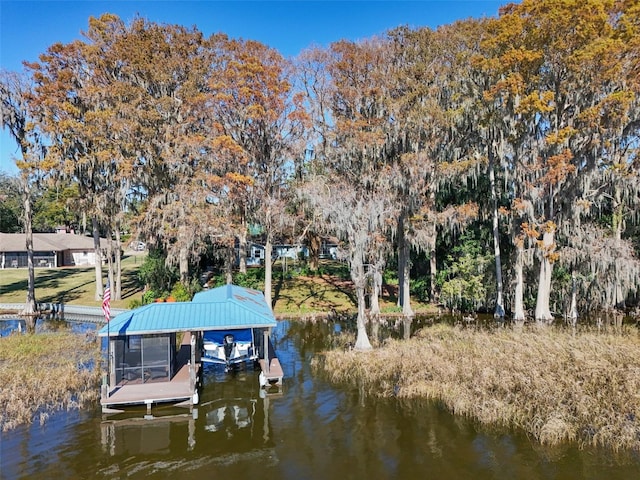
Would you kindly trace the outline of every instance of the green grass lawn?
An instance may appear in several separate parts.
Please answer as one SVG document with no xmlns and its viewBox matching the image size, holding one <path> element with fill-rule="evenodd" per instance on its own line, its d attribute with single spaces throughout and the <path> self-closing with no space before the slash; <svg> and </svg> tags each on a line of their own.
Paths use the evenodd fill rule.
<svg viewBox="0 0 640 480">
<path fill-rule="evenodd" d="M 274 265 L 273 276 L 273 303 L 275 315 L 289 315 L 296 316 L 316 313 L 341 312 L 356 312 L 356 301 L 346 265 L 325 261 L 322 265 L 322 274 L 309 275 L 299 274 L 283 274 L 279 262 Z M 38 302 L 62 303 L 91 306 L 99 306 L 101 302 L 94 299 L 95 285 L 95 273 L 93 267 L 71 267 L 54 269 L 36 269 L 36 298 Z M 137 281 L 137 271 L 144 259 L 144 255 L 126 255 L 123 259 L 122 300 L 112 300 L 112 308 L 129 308 L 131 300 L 142 300 L 143 286 Z M 27 269 L 6 269 L 0 271 L 0 303 L 21 303 L 25 301 L 27 286 Z M 389 286 L 380 300 L 382 313 L 397 313 L 395 291 L 394 286 Z M 256 288 L 263 290 L 263 269 L 256 269 L 248 275 L 261 278 Z M 416 312 L 428 311 L 429 305 L 413 302 L 412 306 Z M 103 268 L 103 279 L 106 279 L 106 268 Z"/>
<path fill-rule="evenodd" d="M 64 303 L 91 306 L 99 306 L 102 302 L 94 300 L 95 288 L 95 267 L 68 267 L 53 269 L 36 269 L 36 301 L 44 302 Z M 123 256 L 122 294 L 123 299 L 119 301 L 112 301 L 111 306 L 115 308 L 128 308 L 129 302 L 135 298 L 140 300 L 142 295 L 142 288 L 137 281 L 137 270 L 144 258 L 142 255 Z M 24 269 L 5 269 L 0 271 L 0 303 L 20 303 L 25 301 L 26 295 L 28 270 Z M 103 268 L 103 277 L 106 281 L 106 268 Z"/>
</svg>

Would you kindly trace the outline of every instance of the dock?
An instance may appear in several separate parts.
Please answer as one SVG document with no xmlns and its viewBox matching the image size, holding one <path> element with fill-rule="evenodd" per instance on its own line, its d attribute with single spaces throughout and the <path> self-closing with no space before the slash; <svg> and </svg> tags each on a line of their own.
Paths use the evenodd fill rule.
<svg viewBox="0 0 640 480">
<path fill-rule="evenodd" d="M 199 402 L 199 389 L 202 378 L 202 362 L 205 358 L 205 336 L 210 332 L 224 332 L 223 352 L 214 359 L 223 359 L 228 367 L 233 361 L 258 360 L 261 369 L 260 384 L 268 394 L 273 386 L 281 387 L 283 383 L 283 371 L 269 337 L 272 328 L 278 325 L 262 292 L 229 284 L 213 289 L 197 293 L 190 302 L 154 303 L 120 313 L 98 331 L 98 337 L 107 337 L 107 372 L 103 378 L 100 403 L 105 414 L 118 413 L 127 405 L 145 405 L 150 416 L 152 404 L 169 403 L 191 408 Z M 251 341 L 246 354 L 237 354 L 240 350 L 234 339 L 233 332 L 249 332 Z M 242 339 L 243 346 L 248 341 Z"/>
<path fill-rule="evenodd" d="M 265 351 L 263 357 L 258 360 L 261 369 L 260 380 L 261 387 L 268 387 L 274 385 L 282 388 L 283 378 L 284 374 L 279 360 L 269 337 L 268 332 L 265 332 L 263 341 L 265 346 Z"/>
<path fill-rule="evenodd" d="M 193 393 L 191 389 L 190 372 L 190 365 L 184 365 L 174 376 L 169 382 L 159 382 L 131 383 L 115 386 L 102 401 L 103 409 L 104 413 L 120 413 L 112 411 L 114 406 L 119 406 L 141 404 L 146 404 L 149 411 L 153 404 L 170 402 L 177 403 L 184 403 L 183 407 L 192 405 L 192 401 Z M 196 366 L 197 372 L 201 369 L 198 363 Z"/>
<path fill-rule="evenodd" d="M 146 379 L 138 379 L 134 381 L 122 380 L 119 384 L 107 389 L 103 389 L 101 403 L 104 413 L 120 413 L 124 411 L 113 407 L 129 405 L 146 405 L 148 415 L 153 404 L 162 403 L 174 403 L 178 406 L 191 407 L 196 403 L 197 392 L 201 371 L 201 363 L 193 361 L 195 356 L 191 354 L 191 334 L 187 332 L 183 335 L 179 353 L 176 358 L 177 364 L 177 371 L 169 381 L 157 381 L 152 378 Z"/>
</svg>

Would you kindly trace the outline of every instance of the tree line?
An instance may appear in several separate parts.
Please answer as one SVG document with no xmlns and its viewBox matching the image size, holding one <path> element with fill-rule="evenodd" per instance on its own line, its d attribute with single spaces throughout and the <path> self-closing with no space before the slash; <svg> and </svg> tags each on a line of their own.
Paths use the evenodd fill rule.
<svg viewBox="0 0 640 480">
<path fill-rule="evenodd" d="M 241 269 L 245 269 L 250 226 L 259 225 L 265 245 L 265 296 L 271 298 L 272 242 L 285 234 L 309 245 L 313 258 L 323 236 L 336 236 L 350 269 L 358 303 L 358 348 L 369 348 L 365 330 L 366 307 L 375 315 L 384 273 L 392 267 L 398 274 L 398 305 L 406 316 L 412 316 L 411 295 L 418 283 L 427 298 L 457 308 L 489 307 L 498 315 L 523 321 L 529 309 L 537 321 L 549 321 L 559 309 L 575 320 L 578 311 L 623 307 L 636 293 L 640 277 L 637 228 L 640 181 L 640 3 L 636 0 L 526 0 L 502 7 L 497 18 L 469 19 L 434 29 L 399 27 L 377 37 L 310 48 L 290 60 L 265 44 L 217 34 L 206 37 L 196 28 L 158 24 L 139 17 L 127 24 L 111 13 L 91 19 L 82 40 L 50 46 L 37 62 L 25 64 L 25 72 L 1 72 L 2 122 L 20 145 L 19 166 L 24 204 L 25 231 L 30 230 L 30 189 L 44 182 L 77 189 L 74 206 L 91 220 L 97 248 L 101 231 L 109 241 L 109 274 L 115 298 L 120 296 L 119 267 L 120 231 L 130 215 L 140 237 L 164 251 L 168 264 L 178 266 L 181 282 L 188 283 L 202 252 L 212 248 L 231 272 L 238 243 Z M 102 268 L 96 265 L 96 299 L 102 294 Z"/>
</svg>

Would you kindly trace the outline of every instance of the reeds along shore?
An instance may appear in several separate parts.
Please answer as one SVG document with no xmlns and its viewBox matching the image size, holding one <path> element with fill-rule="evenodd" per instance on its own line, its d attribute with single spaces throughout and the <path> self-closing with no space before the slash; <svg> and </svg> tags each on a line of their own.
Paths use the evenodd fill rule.
<svg viewBox="0 0 640 480">
<path fill-rule="evenodd" d="M 454 413 L 471 417 L 486 425 L 522 429 L 543 444 L 557 445 L 563 442 L 575 442 L 583 447 L 589 445 L 615 450 L 640 450 L 640 338 L 636 328 L 617 333 L 582 332 L 578 333 L 546 327 L 533 327 L 521 330 L 503 329 L 485 331 L 442 325 L 423 328 L 413 339 L 405 341 L 388 340 L 381 348 L 367 352 L 334 350 L 314 359 L 314 369 L 325 374 L 331 381 L 355 383 L 370 395 L 433 400 L 442 403 Z"/>
<path fill-rule="evenodd" d="M 44 423 L 51 412 L 62 409 L 80 408 L 96 401 L 98 397 L 100 369 L 91 367 L 98 365 L 100 350 L 97 345 L 95 336 L 86 336 L 65 332 L 55 332 L 32 335 L 15 334 L 0 339 L 0 431 L 8 431 L 22 424 L 37 422 Z"/>
</svg>

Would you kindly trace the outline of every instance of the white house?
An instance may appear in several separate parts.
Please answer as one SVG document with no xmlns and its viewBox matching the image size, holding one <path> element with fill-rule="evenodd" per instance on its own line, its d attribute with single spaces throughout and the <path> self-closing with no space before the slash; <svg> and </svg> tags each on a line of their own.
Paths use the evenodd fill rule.
<svg viewBox="0 0 640 480">
<path fill-rule="evenodd" d="M 62 233 L 33 233 L 34 267 L 53 268 L 65 266 L 94 266 L 96 261 L 93 238 L 81 235 Z M 7 233 L 0 233 L 0 268 L 27 268 L 26 234 L 20 233 L 13 234 Z M 103 255 L 106 248 L 106 239 L 100 239 Z"/>
</svg>

